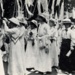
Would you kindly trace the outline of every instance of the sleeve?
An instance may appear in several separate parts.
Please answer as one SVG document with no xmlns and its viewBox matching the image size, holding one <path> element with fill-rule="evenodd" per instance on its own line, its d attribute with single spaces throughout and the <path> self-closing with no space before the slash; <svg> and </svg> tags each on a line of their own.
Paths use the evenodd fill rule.
<svg viewBox="0 0 75 75">
<path fill-rule="evenodd" d="M 21 37 L 25 35 L 26 34 L 26 30 L 24 26 L 23 26 L 19 28 L 20 32 L 20 35 L 19 36 Z"/>
<path fill-rule="evenodd" d="M 61 48 L 62 40 L 62 30 L 59 30 L 58 33 L 58 39 L 59 45 Z"/>
<path fill-rule="evenodd" d="M 58 35 L 58 31 L 56 30 L 55 29 L 54 39 L 57 40 Z"/>
<path fill-rule="evenodd" d="M 74 44 L 71 40 L 71 44 L 70 49 L 73 50 L 74 50 L 74 46 L 73 48 Z"/>
<path fill-rule="evenodd" d="M 17 28 L 14 28 L 6 30 L 7 33 L 12 34 L 16 34 L 18 30 Z"/>
<path fill-rule="evenodd" d="M 17 28 L 10 30 L 9 34 L 11 35 L 13 39 L 16 39 L 20 37 L 20 30 Z M 11 32 L 12 31 L 14 32 Z"/>
<path fill-rule="evenodd" d="M 15 32 L 19 29 L 18 28 L 14 28 L 10 29 L 9 28 L 4 20 L 3 19 L 4 28 L 5 32 L 11 34 L 17 33 Z"/>
<path fill-rule="evenodd" d="M 74 47 L 74 42 L 72 41 L 74 41 L 72 37 L 72 33 L 71 35 L 72 31 L 71 30 L 70 35 L 71 40 L 70 49 L 73 50 L 74 50 L 74 48 L 73 45 Z"/>
<path fill-rule="evenodd" d="M 45 26 L 46 35 L 44 35 L 44 38 L 48 40 L 47 41 L 49 40 L 51 35 L 50 34 L 50 29 L 49 25 L 45 25 L 46 27 Z"/>
<path fill-rule="evenodd" d="M 41 38 L 46 37 L 48 38 L 50 35 L 50 28 L 48 24 L 47 23 L 44 27 L 44 32 L 45 30 L 44 36 Z"/>
<path fill-rule="evenodd" d="M 50 28 L 48 24 L 46 24 L 44 28 L 45 32 L 46 35 L 50 35 Z"/>
</svg>

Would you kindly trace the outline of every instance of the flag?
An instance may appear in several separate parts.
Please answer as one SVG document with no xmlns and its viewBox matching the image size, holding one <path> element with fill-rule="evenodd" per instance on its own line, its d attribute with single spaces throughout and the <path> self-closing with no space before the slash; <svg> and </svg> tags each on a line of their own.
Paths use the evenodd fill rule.
<svg viewBox="0 0 75 75">
<path fill-rule="evenodd" d="M 74 6 L 72 12 L 72 16 L 75 20 L 75 7 Z"/>
<path fill-rule="evenodd" d="M 64 16 L 64 1 L 61 5 L 60 13 L 59 18 L 61 20 L 63 20 Z"/>
<path fill-rule="evenodd" d="M 64 13 L 64 1 L 62 0 L 49 0 L 49 8 L 51 11 L 51 13 L 49 14 L 54 15 L 54 18 L 56 18 L 56 15 L 59 19 L 61 15 L 62 16 Z"/>
<path fill-rule="evenodd" d="M 53 0 L 52 7 L 52 14 L 54 14 L 54 8 L 55 0 Z"/>
<path fill-rule="evenodd" d="M 40 14 L 44 12 L 48 13 L 48 1 L 46 0 L 37 0 L 37 4 L 39 5 L 37 5 L 38 9 L 38 13 Z"/>
<path fill-rule="evenodd" d="M 22 0 L 17 0 L 17 5 L 18 9 L 17 12 L 18 10 L 17 16 L 23 16 L 23 13 L 22 8 L 23 10 L 22 4 Z"/>
<path fill-rule="evenodd" d="M 3 5 L 3 1 L 1 0 L 0 1 L 0 17 L 3 17 L 4 13 Z"/>
</svg>

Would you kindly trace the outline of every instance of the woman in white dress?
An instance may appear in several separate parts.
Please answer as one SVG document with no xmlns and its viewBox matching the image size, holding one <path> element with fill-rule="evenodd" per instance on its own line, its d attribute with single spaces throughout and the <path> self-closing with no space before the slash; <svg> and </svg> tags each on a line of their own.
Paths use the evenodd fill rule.
<svg viewBox="0 0 75 75">
<path fill-rule="evenodd" d="M 55 22 L 55 19 L 51 19 L 50 22 L 50 43 L 51 41 L 50 47 L 52 60 L 52 67 L 56 67 L 57 69 L 58 65 L 58 45 L 57 47 L 58 44 L 57 43 L 58 33 Z"/>
<path fill-rule="evenodd" d="M 49 34 L 50 27 L 49 26 L 47 23 L 47 22 L 43 14 L 39 15 L 38 14 L 37 18 L 36 18 L 39 23 L 38 32 L 38 51 L 37 64 L 36 70 L 40 72 L 38 73 L 44 73 L 44 74 L 49 72 L 49 74 L 52 70 L 51 65 L 51 50 L 49 49 L 50 47 Z"/>
<path fill-rule="evenodd" d="M 37 21 L 36 20 L 32 20 L 29 25 L 28 28 L 27 38 L 27 42 L 26 55 L 26 68 L 30 69 L 30 70 L 35 68 L 36 64 L 36 52 L 37 46 L 36 48 L 37 44 L 36 46 L 37 42 L 36 44 L 37 31 Z"/>
<path fill-rule="evenodd" d="M 15 18 L 14 17 L 10 19 L 9 20 L 10 23 L 7 27 L 5 20 L 4 22 L 4 26 L 5 30 L 10 37 L 10 46 L 9 55 L 8 68 L 8 74 L 11 75 L 25 75 L 25 69 L 26 71 L 25 66 L 25 52 L 24 45 L 25 47 L 24 38 L 25 30 L 24 26 L 20 25 L 19 21 Z"/>
<path fill-rule="evenodd" d="M 3 44 L 4 32 L 3 26 L 2 25 L 4 24 L 1 24 L 1 19 L 0 22 L 0 75 L 5 75 L 4 70 L 3 62 L 2 57 L 2 53 L 1 48 Z"/>
</svg>

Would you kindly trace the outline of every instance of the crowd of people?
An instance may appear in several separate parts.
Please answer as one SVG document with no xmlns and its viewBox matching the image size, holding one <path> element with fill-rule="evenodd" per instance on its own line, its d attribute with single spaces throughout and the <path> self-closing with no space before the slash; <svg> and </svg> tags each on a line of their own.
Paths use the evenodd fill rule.
<svg viewBox="0 0 75 75">
<path fill-rule="evenodd" d="M 52 68 L 55 68 L 58 74 L 70 74 L 75 72 L 75 34 L 74 36 L 75 30 L 75 22 L 73 18 L 73 20 L 68 18 L 66 18 L 61 21 L 61 19 L 57 24 L 56 19 L 51 18 L 50 20 L 49 18 L 49 23 L 45 16 L 48 14 L 44 13 L 41 13 L 43 14 L 38 15 L 35 17 L 31 18 L 27 20 L 22 18 L 23 17 L 13 17 L 9 19 L 5 18 L 1 18 L 0 21 L 0 54 L 0 68 L 1 66 L 0 73 L 1 75 L 5 75 L 4 72 L 3 61 L 8 62 L 8 69 L 7 71 L 8 75 L 26 75 L 30 72 L 35 71 L 35 73 L 39 73 L 44 74 L 50 73 L 52 72 Z"/>
</svg>

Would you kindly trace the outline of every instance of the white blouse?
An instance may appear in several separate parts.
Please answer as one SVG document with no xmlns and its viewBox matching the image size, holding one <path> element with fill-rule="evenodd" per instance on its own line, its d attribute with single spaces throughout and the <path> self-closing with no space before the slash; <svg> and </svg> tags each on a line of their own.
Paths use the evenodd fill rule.
<svg viewBox="0 0 75 75">
<path fill-rule="evenodd" d="M 71 37 L 71 29 L 69 27 L 67 31 L 64 29 L 62 29 L 62 34 L 61 32 L 62 39 L 70 39 Z"/>
<path fill-rule="evenodd" d="M 72 29 L 71 32 L 71 46 L 75 46 L 75 29 Z"/>
<path fill-rule="evenodd" d="M 44 24 L 39 26 L 38 35 L 40 37 L 47 35 L 49 35 L 50 31 L 50 28 L 48 24 L 44 23 Z"/>
<path fill-rule="evenodd" d="M 50 39 L 52 39 L 57 40 L 58 34 L 57 28 L 53 27 L 51 28 L 50 29 L 50 34 L 49 32 Z"/>
</svg>

